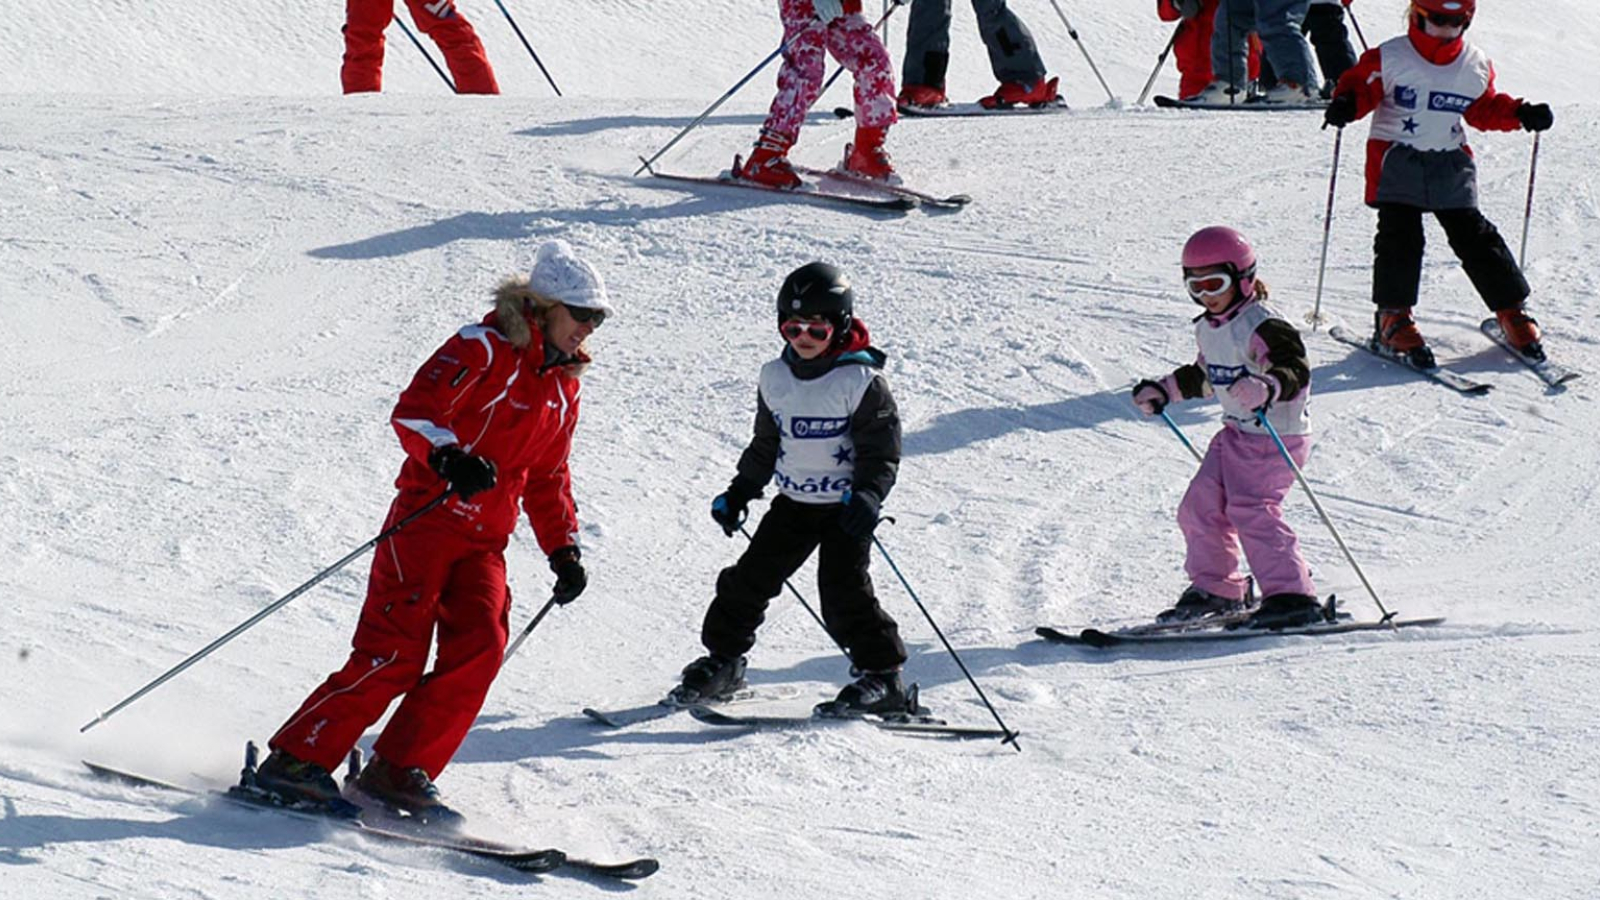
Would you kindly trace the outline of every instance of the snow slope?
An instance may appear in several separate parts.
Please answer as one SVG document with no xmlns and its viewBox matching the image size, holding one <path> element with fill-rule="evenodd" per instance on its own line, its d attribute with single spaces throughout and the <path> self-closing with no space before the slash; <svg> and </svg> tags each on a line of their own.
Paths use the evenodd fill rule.
<svg viewBox="0 0 1600 900">
<path fill-rule="evenodd" d="M 598 333 L 574 465 L 592 585 L 580 603 L 551 615 L 508 666 L 441 787 L 482 831 L 605 857 L 655 854 L 664 868 L 634 891 L 644 897 L 1589 897 L 1600 878 L 1600 781 L 1593 766 L 1600 667 L 1597 541 L 1600 189 L 1591 158 L 1600 116 L 1578 64 L 1600 48 L 1593 11 L 1571 0 L 1485 10 L 1473 34 L 1497 58 L 1502 88 L 1556 104 L 1558 126 L 1543 141 L 1527 269 L 1551 350 L 1589 376 L 1553 394 L 1475 333 L 1483 308 L 1431 225 L 1421 324 L 1448 364 L 1497 384 L 1488 398 L 1460 398 L 1316 335 L 1313 485 L 1390 609 L 1450 619 L 1429 632 L 1105 654 L 1041 645 L 1032 627 L 1139 620 L 1182 588 L 1181 545 L 1172 517 L 1193 463 L 1167 430 L 1132 413 L 1125 387 L 1193 356 L 1175 257 L 1193 227 L 1223 220 L 1255 237 L 1274 296 L 1297 318 L 1312 306 L 1332 142 L 1311 117 L 1190 115 L 1110 108 L 1047 3 L 1021 5 L 1078 110 L 1042 120 L 906 122 L 892 136 L 896 163 L 918 183 L 977 197 L 964 212 L 875 216 L 655 184 L 627 174 L 776 43 L 767 3 L 615 2 L 513 8 L 570 98 L 551 98 L 491 5 L 471 4 L 508 96 L 453 99 L 397 35 L 386 96 L 337 98 L 337 3 L 188 4 L 157 17 L 130 3 L 20 4 L 0 48 L 0 430 L 0 896 L 26 898 L 599 895 L 611 886 L 518 874 L 324 834 L 299 822 L 96 783 L 78 770 L 85 757 L 186 781 L 227 784 L 245 738 L 262 740 L 344 654 L 366 578 L 362 559 L 160 690 L 83 736 L 78 726 L 372 536 L 400 458 L 386 414 L 415 367 L 548 237 L 566 237 L 601 265 L 623 313 Z M 881 538 L 1026 748 L 905 739 L 856 728 L 745 736 L 672 719 L 613 734 L 589 727 L 577 709 L 652 700 L 691 657 L 715 573 L 738 553 L 705 515 L 747 437 L 757 366 L 777 350 L 769 303 L 784 273 L 817 257 L 851 272 L 905 416 L 907 457 Z M 779 597 L 751 661 L 754 682 L 796 686 L 800 710 L 846 680 L 845 662 L 791 598 Z M 1359 127 L 1345 143 L 1324 306 L 1354 327 L 1365 325 L 1372 216 L 1359 203 Z M 1144 2 L 1064 7 L 1116 92 L 1134 97 L 1166 35 Z M 878 588 L 913 646 L 908 674 L 949 718 L 980 725 L 987 715 L 887 566 L 877 563 Z M 749 144 L 768 98 L 766 74 L 666 157 L 674 171 L 711 172 Z M 1527 183 L 1527 135 L 1475 135 L 1486 212 L 1516 246 Z M 1307 502 L 1287 504 L 1321 584 L 1365 617 L 1377 612 Z M 510 550 L 517 629 L 540 603 L 551 577 L 526 533 Z M 957 3 L 955 91 L 990 88 L 967 8 Z M 841 153 L 849 125 L 816 119 L 796 155 L 820 165 Z M 1200 443 L 1217 427 L 1215 406 L 1194 404 L 1175 418 Z M 1356 4 L 1369 38 L 1399 17 L 1398 2 Z"/>
</svg>

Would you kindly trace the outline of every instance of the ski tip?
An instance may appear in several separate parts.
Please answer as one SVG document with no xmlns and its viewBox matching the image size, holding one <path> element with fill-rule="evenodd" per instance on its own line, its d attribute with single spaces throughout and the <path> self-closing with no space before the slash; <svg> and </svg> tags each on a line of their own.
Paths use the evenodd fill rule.
<svg viewBox="0 0 1600 900">
<path fill-rule="evenodd" d="M 1079 642 L 1098 649 L 1111 647 L 1121 643 L 1121 639 L 1116 636 L 1094 628 L 1086 628 L 1079 634 Z"/>
</svg>

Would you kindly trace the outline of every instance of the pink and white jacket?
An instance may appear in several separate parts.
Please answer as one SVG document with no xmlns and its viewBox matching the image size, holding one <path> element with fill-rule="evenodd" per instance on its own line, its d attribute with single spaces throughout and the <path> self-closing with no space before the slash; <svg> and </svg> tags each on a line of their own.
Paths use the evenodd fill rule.
<svg viewBox="0 0 1600 900">
<path fill-rule="evenodd" d="M 1223 407 L 1225 424 L 1247 433 L 1265 434 L 1253 411 L 1234 400 L 1226 388 L 1249 374 L 1267 380 L 1273 396 L 1266 417 L 1281 436 L 1309 434 L 1310 369 L 1304 345 L 1294 326 L 1261 300 L 1248 299 L 1217 316 L 1207 312 L 1194 321 L 1199 352 L 1195 362 L 1179 368 L 1158 381 L 1172 401 L 1216 396 Z"/>
</svg>

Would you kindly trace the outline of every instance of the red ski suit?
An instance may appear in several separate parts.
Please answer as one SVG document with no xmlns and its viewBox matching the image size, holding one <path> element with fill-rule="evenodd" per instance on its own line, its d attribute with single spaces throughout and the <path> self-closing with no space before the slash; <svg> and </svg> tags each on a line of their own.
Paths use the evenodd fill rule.
<svg viewBox="0 0 1600 900">
<path fill-rule="evenodd" d="M 417 28 L 438 44 L 459 94 L 499 94 L 499 89 L 482 44 L 471 25 L 450 0 L 405 0 Z M 347 18 L 343 30 L 346 50 L 340 75 L 344 94 L 381 91 L 386 30 L 394 18 L 394 0 L 347 0 Z"/>
<path fill-rule="evenodd" d="M 479 325 L 465 327 L 435 352 L 401 395 L 391 418 L 406 454 L 385 528 L 424 505 L 446 487 L 426 462 L 433 448 L 453 444 L 496 464 L 497 485 L 464 501 L 456 495 L 378 546 L 348 662 L 313 692 L 270 742 L 270 746 L 333 771 L 368 727 L 378 720 L 396 697 L 405 697 L 375 744 L 375 752 L 394 766 L 422 768 L 436 779 L 466 736 L 498 671 L 507 640 L 510 601 L 503 553 L 521 504 L 546 555 L 576 542 L 577 521 L 567 464 L 579 408 L 579 380 L 561 365 L 545 369 L 544 337 L 530 321 L 531 341 L 519 349 L 506 335 L 527 330 L 499 328 L 497 317 L 508 314 L 506 305 Z M 435 630 L 439 639 L 433 671 L 423 674 Z"/>
<path fill-rule="evenodd" d="M 1200 94 L 1214 79 L 1211 58 L 1211 45 L 1218 0 L 1201 0 L 1199 13 L 1191 19 L 1181 21 L 1175 32 L 1173 47 L 1176 65 L 1180 73 L 1179 98 L 1188 98 Z M 1261 49 L 1258 37 L 1252 32 L 1249 42 L 1248 76 L 1253 81 L 1259 74 Z M 1164 22 L 1179 21 L 1182 16 L 1175 0 L 1157 0 L 1158 17 Z"/>
</svg>

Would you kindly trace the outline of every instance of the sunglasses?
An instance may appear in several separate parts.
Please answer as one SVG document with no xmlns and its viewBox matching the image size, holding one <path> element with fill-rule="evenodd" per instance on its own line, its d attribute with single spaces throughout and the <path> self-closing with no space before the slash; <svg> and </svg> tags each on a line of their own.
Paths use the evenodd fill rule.
<svg viewBox="0 0 1600 900">
<path fill-rule="evenodd" d="M 811 322 L 795 319 L 784 321 L 779 327 L 780 332 L 787 340 L 794 340 L 805 334 L 817 341 L 827 341 L 833 336 L 833 325 L 828 322 Z"/>
<path fill-rule="evenodd" d="M 1189 293 L 1195 297 L 1210 297 L 1219 295 L 1230 289 L 1234 283 L 1232 275 L 1226 272 L 1220 272 L 1204 275 L 1196 275 L 1186 276 L 1185 283 Z"/>
<path fill-rule="evenodd" d="M 1465 15 L 1448 13 L 1427 12 L 1423 15 L 1427 22 L 1438 28 L 1463 27 L 1467 24 L 1468 19 Z"/>
<path fill-rule="evenodd" d="M 574 321 L 580 324 L 592 324 L 596 329 L 605 322 L 606 315 L 605 311 L 597 308 L 579 307 L 563 304 L 568 313 Z"/>
</svg>

